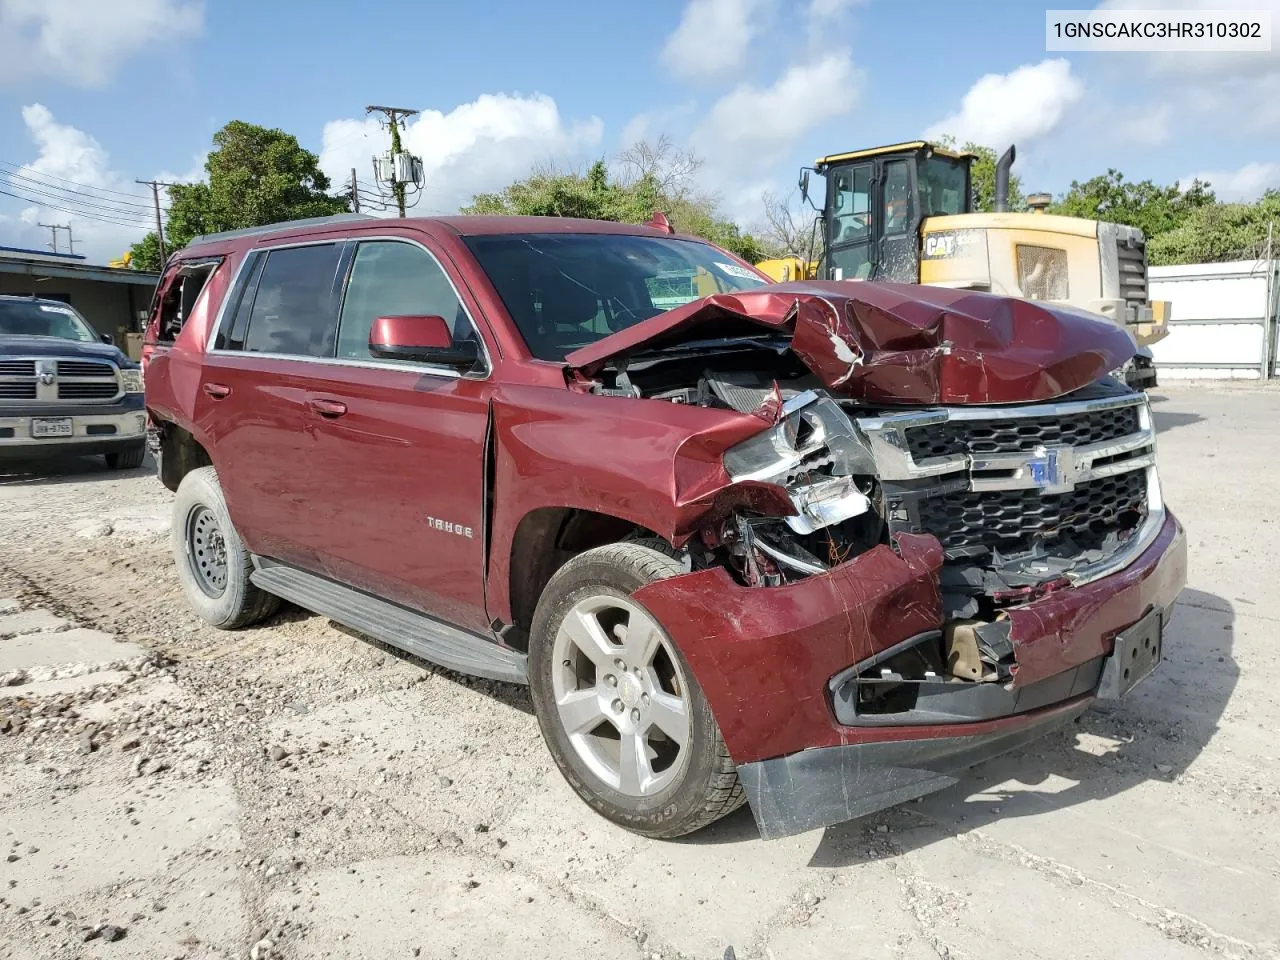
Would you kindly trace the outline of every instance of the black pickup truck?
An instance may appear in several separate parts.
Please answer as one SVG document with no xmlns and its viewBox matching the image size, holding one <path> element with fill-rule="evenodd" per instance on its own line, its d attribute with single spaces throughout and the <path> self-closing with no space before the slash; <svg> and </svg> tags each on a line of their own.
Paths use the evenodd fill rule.
<svg viewBox="0 0 1280 960">
<path fill-rule="evenodd" d="M 0 296 L 0 461 L 43 459 L 56 456 L 104 454 L 108 466 L 116 470 L 141 467 L 146 451 L 146 419 L 140 366 L 112 344 L 108 335 L 99 336 L 81 315 L 64 302 L 27 297 Z"/>
</svg>

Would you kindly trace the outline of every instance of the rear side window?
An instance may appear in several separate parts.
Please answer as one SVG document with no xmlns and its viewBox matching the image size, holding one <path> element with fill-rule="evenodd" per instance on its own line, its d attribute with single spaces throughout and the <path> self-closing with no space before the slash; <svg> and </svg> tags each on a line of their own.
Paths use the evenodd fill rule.
<svg viewBox="0 0 1280 960">
<path fill-rule="evenodd" d="M 360 244 L 355 255 L 341 312 L 337 354 L 339 358 L 370 359 L 368 339 L 373 320 L 381 316 L 414 315 L 441 316 L 450 325 L 455 341 L 471 336 L 471 323 L 444 270 L 430 254 L 416 245 L 393 241 L 369 241 Z"/>
<path fill-rule="evenodd" d="M 322 358 L 333 357 L 337 328 L 337 312 L 333 290 L 335 274 L 341 251 L 340 245 L 332 243 L 270 250 L 261 271 L 261 277 L 253 294 L 243 344 L 244 351 Z"/>
<path fill-rule="evenodd" d="M 209 279 L 222 261 L 221 257 L 202 260 L 178 263 L 171 266 L 168 273 L 171 278 L 165 287 L 156 309 L 155 338 L 160 343 L 172 342 L 181 331 L 195 306 Z"/>
</svg>

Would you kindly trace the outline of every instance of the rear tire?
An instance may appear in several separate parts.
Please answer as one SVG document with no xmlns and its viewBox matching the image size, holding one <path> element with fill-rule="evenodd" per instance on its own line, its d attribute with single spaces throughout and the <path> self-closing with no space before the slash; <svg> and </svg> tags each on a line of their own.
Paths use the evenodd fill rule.
<svg viewBox="0 0 1280 960">
<path fill-rule="evenodd" d="M 108 452 L 104 455 L 108 468 L 115 470 L 137 469 L 143 465 L 146 453 L 146 444 L 144 440 L 135 445 L 119 451 Z"/>
<path fill-rule="evenodd" d="M 639 587 L 686 571 L 663 543 L 621 542 L 589 550 L 571 559 L 551 578 L 537 605 L 530 634 L 529 677 L 533 703 L 542 734 L 562 775 L 585 802 L 605 818 L 645 837 L 672 838 L 692 833 L 730 813 L 743 803 L 744 795 L 714 716 L 684 657 L 656 619 L 630 597 Z"/>
<path fill-rule="evenodd" d="M 210 466 L 191 471 L 182 479 L 175 496 L 170 540 L 178 576 L 188 601 L 202 619 L 220 629 L 236 629 L 256 623 L 273 613 L 279 605 L 279 599 L 253 585 L 250 580 L 252 565 L 250 555 L 232 524 L 215 470 Z"/>
</svg>

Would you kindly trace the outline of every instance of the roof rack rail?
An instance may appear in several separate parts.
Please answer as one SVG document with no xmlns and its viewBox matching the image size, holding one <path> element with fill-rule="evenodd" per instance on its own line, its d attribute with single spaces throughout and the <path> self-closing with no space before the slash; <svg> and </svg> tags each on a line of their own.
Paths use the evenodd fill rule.
<svg viewBox="0 0 1280 960">
<path fill-rule="evenodd" d="M 236 238 L 256 236 L 298 228 L 325 224 L 376 219 L 370 215 L 358 213 L 345 213 L 334 215 L 286 221 L 247 228 L 213 233 L 194 237 L 189 243 L 190 245 Z"/>
</svg>

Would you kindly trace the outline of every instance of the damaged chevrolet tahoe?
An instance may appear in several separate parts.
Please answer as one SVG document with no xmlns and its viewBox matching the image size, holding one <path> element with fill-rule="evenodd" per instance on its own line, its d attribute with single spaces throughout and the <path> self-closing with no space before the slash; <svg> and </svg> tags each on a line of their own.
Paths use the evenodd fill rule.
<svg viewBox="0 0 1280 960">
<path fill-rule="evenodd" d="M 405 220 L 333 219 L 202 237 L 172 259 L 162 280 L 146 346 L 146 402 L 161 481 L 176 492 L 172 540 L 178 575 L 193 606 L 211 624 L 234 629 L 266 618 L 282 598 L 435 663 L 467 674 L 530 685 L 539 727 L 562 774 L 593 810 L 639 834 L 671 838 L 702 828 L 746 801 L 766 839 L 847 820 L 950 785 L 963 767 L 1031 741 L 1077 717 L 1097 699 L 1122 697 L 1161 660 L 1163 627 L 1185 579 L 1185 536 L 1162 502 L 1148 400 L 1108 375 L 1133 354 L 1128 334 L 1086 314 L 986 294 L 900 284 L 821 282 L 774 285 L 729 253 L 666 228 L 561 219 L 461 217 Z"/>
</svg>

